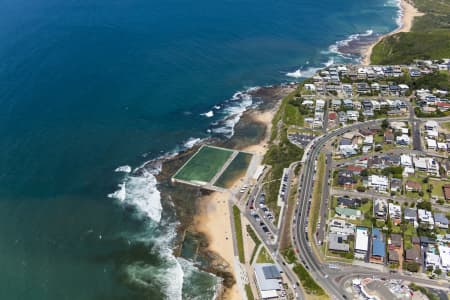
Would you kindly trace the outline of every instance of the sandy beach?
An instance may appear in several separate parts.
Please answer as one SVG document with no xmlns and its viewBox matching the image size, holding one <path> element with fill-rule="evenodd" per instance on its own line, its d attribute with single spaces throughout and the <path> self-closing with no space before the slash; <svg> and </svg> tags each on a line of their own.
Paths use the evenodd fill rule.
<svg viewBox="0 0 450 300">
<path fill-rule="evenodd" d="M 199 203 L 199 214 L 195 216 L 194 222 L 194 226 L 196 230 L 203 233 L 207 236 L 209 243 L 208 249 L 218 254 L 228 263 L 230 272 L 236 276 L 234 263 L 235 261 L 231 228 L 230 214 L 228 205 L 231 195 L 227 193 L 214 192 L 202 198 Z M 251 152 L 261 156 L 265 154 L 268 146 L 272 124 L 272 120 L 279 107 L 280 100 L 278 104 L 269 109 L 261 111 L 257 109 L 246 112 L 248 119 L 254 122 L 262 124 L 266 127 L 264 138 L 259 141 L 259 143 L 247 146 L 241 149 L 242 150 Z M 230 300 L 235 300 L 242 299 L 238 285 L 234 284 L 232 288 L 226 290 L 223 299 Z M 238 180 L 233 186 L 232 189 L 241 184 Z"/>
<path fill-rule="evenodd" d="M 208 196 L 202 198 L 199 204 L 199 213 L 194 220 L 194 226 L 196 230 L 203 233 L 207 236 L 209 243 L 208 249 L 220 255 L 228 264 L 228 270 L 234 274 L 234 255 L 229 208 L 228 203 L 230 197 L 229 193 L 214 192 Z M 238 286 L 235 283 L 231 289 L 227 289 L 223 299 L 236 300 L 241 299 Z"/>
<path fill-rule="evenodd" d="M 409 32 L 412 27 L 414 18 L 418 16 L 424 15 L 416 9 L 408 0 L 401 0 L 402 18 L 401 25 L 395 30 L 385 35 L 380 36 L 374 43 L 368 46 L 362 50 L 362 64 L 366 65 L 370 65 L 370 59 L 373 49 L 383 38 L 402 32 Z"/>
</svg>

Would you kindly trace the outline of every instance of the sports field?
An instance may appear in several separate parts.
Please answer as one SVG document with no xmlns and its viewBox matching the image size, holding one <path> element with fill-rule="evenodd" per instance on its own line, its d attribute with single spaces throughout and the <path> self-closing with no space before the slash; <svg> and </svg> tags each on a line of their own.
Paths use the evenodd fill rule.
<svg viewBox="0 0 450 300">
<path fill-rule="evenodd" d="M 202 182 L 207 183 L 220 171 L 223 166 L 228 160 L 234 151 L 226 149 L 207 146 L 204 146 L 199 149 L 197 153 L 192 156 L 186 163 L 174 176 L 175 179 L 186 181 L 195 182 Z"/>
</svg>

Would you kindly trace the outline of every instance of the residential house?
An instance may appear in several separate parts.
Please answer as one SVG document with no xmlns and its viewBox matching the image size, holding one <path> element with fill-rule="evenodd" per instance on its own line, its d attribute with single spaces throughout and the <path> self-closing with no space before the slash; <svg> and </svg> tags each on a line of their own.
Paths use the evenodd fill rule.
<svg viewBox="0 0 450 300">
<path fill-rule="evenodd" d="M 445 184 L 442 189 L 443 189 L 443 192 L 445 200 L 448 201 L 450 200 L 450 184 Z"/>
<path fill-rule="evenodd" d="M 371 100 L 366 99 L 362 100 L 361 105 L 362 103 L 362 108 L 366 111 L 370 111 L 374 109 L 373 106 L 372 102 L 370 101 Z"/>
<path fill-rule="evenodd" d="M 386 220 L 386 218 L 388 210 L 388 204 L 386 200 L 384 199 L 375 199 L 374 204 L 374 211 L 373 213 L 374 215 L 377 219 Z"/>
<path fill-rule="evenodd" d="M 439 126 L 437 121 L 432 120 L 428 120 L 428 122 L 427 120 L 424 126 L 425 130 L 430 131 L 436 131 L 438 130 L 438 126 Z"/>
<path fill-rule="evenodd" d="M 408 262 L 413 262 L 420 263 L 421 261 L 420 257 L 421 257 L 418 249 L 416 248 L 412 248 L 410 249 L 406 249 L 405 252 L 405 261 Z"/>
<path fill-rule="evenodd" d="M 348 167 L 347 165 L 347 170 L 352 172 L 353 174 L 357 176 L 361 174 L 360 173 L 365 169 L 363 166 L 355 165 L 349 165 Z"/>
<path fill-rule="evenodd" d="M 374 175 L 370 175 L 369 177 L 368 175 L 368 187 L 378 191 L 387 191 L 387 190 L 389 186 L 389 181 L 387 177 L 385 176 Z"/>
<path fill-rule="evenodd" d="M 391 234 L 390 238 L 388 241 L 388 248 L 392 250 L 401 249 L 402 247 L 403 242 L 402 241 L 402 236 L 403 235 L 394 233 L 392 234 Z"/>
<path fill-rule="evenodd" d="M 442 213 L 436 213 L 438 212 L 434 213 L 434 224 L 439 228 L 447 230 L 448 228 L 449 221 L 446 216 Z"/>
<path fill-rule="evenodd" d="M 409 223 L 414 225 L 415 229 L 416 228 L 418 227 L 417 216 L 417 210 L 414 208 L 405 208 L 404 211 L 404 220 Z"/>
<path fill-rule="evenodd" d="M 345 99 L 344 98 L 343 103 L 344 108 L 349 109 L 353 109 L 353 101 L 350 99 Z"/>
<path fill-rule="evenodd" d="M 335 209 L 336 215 L 342 218 L 353 220 L 356 220 L 361 218 L 362 216 L 361 211 L 359 210 L 348 208 L 336 207 Z"/>
<path fill-rule="evenodd" d="M 389 248 L 388 253 L 388 262 L 391 263 L 399 263 L 399 261 L 400 261 L 398 252 L 394 250 L 390 250 Z"/>
<path fill-rule="evenodd" d="M 331 108 L 335 110 L 339 109 L 341 107 L 342 103 L 340 99 L 333 99 L 331 102 Z"/>
<path fill-rule="evenodd" d="M 438 248 L 441 262 L 441 266 L 440 268 L 445 272 L 450 272 L 450 247 L 442 245 L 439 245 Z"/>
<path fill-rule="evenodd" d="M 406 154 L 403 154 L 400 156 L 401 164 L 404 167 L 413 167 L 413 165 L 412 160 L 410 155 Z"/>
<path fill-rule="evenodd" d="M 390 188 L 391 192 L 401 192 L 402 188 L 402 180 L 397 178 L 391 178 L 390 184 Z"/>
<path fill-rule="evenodd" d="M 403 146 L 406 146 L 410 144 L 410 139 L 408 135 L 402 134 L 404 135 L 398 136 L 396 138 L 396 144 Z"/>
<path fill-rule="evenodd" d="M 392 144 L 394 141 L 394 135 L 392 131 L 392 129 L 386 129 L 384 133 L 384 142 L 388 144 Z"/>
<path fill-rule="evenodd" d="M 329 223 L 329 231 L 340 235 L 346 235 L 346 236 L 355 234 L 355 225 L 351 223 L 346 222 L 345 220 L 337 219 L 331 219 Z"/>
<path fill-rule="evenodd" d="M 359 112 L 354 110 L 350 110 L 346 113 L 347 115 L 347 119 L 350 121 L 357 121 L 359 117 Z"/>
<path fill-rule="evenodd" d="M 385 247 L 386 247 L 383 233 L 381 231 L 379 228 L 373 228 L 372 231 L 372 252 L 370 258 L 370 262 L 376 263 L 383 264 L 384 262 L 386 251 Z"/>
<path fill-rule="evenodd" d="M 372 135 L 365 135 L 365 137 L 363 143 L 363 144 L 368 146 L 372 146 L 374 142 L 374 136 Z"/>
<path fill-rule="evenodd" d="M 339 111 L 338 114 L 339 122 L 342 123 L 346 123 L 347 121 L 347 116 L 346 112 L 343 111 Z"/>
<path fill-rule="evenodd" d="M 357 181 L 354 177 L 352 172 L 345 170 L 340 170 L 338 173 L 338 179 L 337 177 L 338 183 L 338 185 L 342 186 L 346 188 L 353 188 Z"/>
<path fill-rule="evenodd" d="M 441 262 L 440 257 L 439 255 L 429 251 L 427 251 L 425 255 L 425 264 L 427 268 L 427 269 L 431 267 L 433 269 L 435 269 L 440 268 Z"/>
<path fill-rule="evenodd" d="M 361 200 L 357 198 L 351 198 L 347 196 L 342 196 L 344 197 L 338 197 L 337 200 L 337 206 L 342 207 L 353 208 L 353 209 L 361 206 Z"/>
<path fill-rule="evenodd" d="M 422 226 L 429 229 L 433 229 L 434 227 L 434 220 L 431 212 L 424 209 L 418 209 L 418 217 L 420 225 L 421 226 Z"/>
<path fill-rule="evenodd" d="M 401 222 L 401 207 L 400 205 L 396 205 L 392 203 L 389 203 L 388 207 L 389 209 L 389 215 L 391 222 L 395 225 L 399 225 Z"/>
<path fill-rule="evenodd" d="M 418 192 L 422 190 L 422 185 L 421 183 L 409 180 L 407 180 L 405 184 L 405 190 L 411 192 Z"/>
</svg>

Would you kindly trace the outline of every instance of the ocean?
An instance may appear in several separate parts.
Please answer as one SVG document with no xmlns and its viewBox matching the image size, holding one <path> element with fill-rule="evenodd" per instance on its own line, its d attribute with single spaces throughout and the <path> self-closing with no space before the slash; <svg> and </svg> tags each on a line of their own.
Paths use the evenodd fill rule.
<svg viewBox="0 0 450 300">
<path fill-rule="evenodd" d="M 0 181 L 0 299 L 212 299 L 220 282 L 215 276 L 199 270 L 193 262 L 173 257 L 172 250 L 178 221 L 169 199 L 161 199 L 154 172 L 128 173 L 147 161 L 192 146 L 196 140 L 219 134 L 230 137 L 242 111 L 252 105 L 252 98 L 243 92 L 252 87 L 300 80 L 326 64 L 358 61 L 358 56 L 339 53 L 339 46 L 361 37 L 386 33 L 397 27 L 399 10 L 397 1 L 361 0 L 287 0 L 283 1 L 251 0 L 194 1 L 178 0 L 65 0 L 0 0 Z"/>
</svg>

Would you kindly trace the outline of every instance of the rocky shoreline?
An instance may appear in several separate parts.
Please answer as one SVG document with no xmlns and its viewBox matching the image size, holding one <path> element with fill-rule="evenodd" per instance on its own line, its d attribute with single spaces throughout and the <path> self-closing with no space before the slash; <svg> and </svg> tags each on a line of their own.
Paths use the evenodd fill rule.
<svg viewBox="0 0 450 300">
<path fill-rule="evenodd" d="M 187 150 L 183 151 L 172 157 L 151 161 L 142 166 L 141 170 L 152 171 L 158 170 L 156 177 L 158 181 L 158 188 L 161 193 L 162 202 L 171 202 L 175 210 L 178 222 L 177 231 L 177 238 L 175 242 L 173 251 L 176 256 L 182 256 L 183 242 L 187 236 L 196 243 L 195 250 L 191 257 L 184 258 L 195 260 L 197 267 L 222 278 L 222 290 L 219 298 L 223 298 L 226 293 L 235 283 L 234 275 L 230 266 L 230 262 L 226 261 L 220 254 L 210 249 L 208 236 L 203 232 L 199 232 L 195 226 L 194 221 L 200 212 L 203 198 L 209 196 L 212 192 L 196 187 L 171 183 L 171 177 L 189 158 L 201 145 L 197 145 Z M 267 125 L 257 120 L 256 115 L 276 109 L 282 98 L 295 89 L 296 84 L 264 87 L 250 91 L 254 105 L 243 113 L 239 121 L 234 128 L 234 135 L 229 139 L 219 136 L 210 138 L 201 142 L 235 149 L 242 149 L 260 143 L 266 136 Z"/>
</svg>

